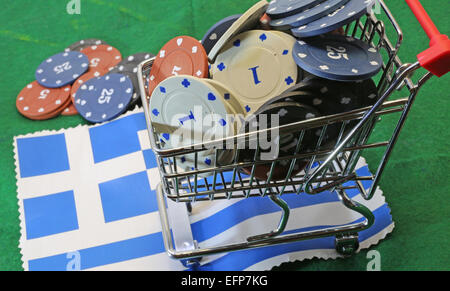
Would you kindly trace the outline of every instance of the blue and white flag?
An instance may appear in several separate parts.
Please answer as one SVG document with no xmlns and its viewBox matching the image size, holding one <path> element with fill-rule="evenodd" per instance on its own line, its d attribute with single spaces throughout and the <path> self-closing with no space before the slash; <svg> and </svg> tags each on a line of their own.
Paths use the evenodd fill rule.
<svg viewBox="0 0 450 291">
<path fill-rule="evenodd" d="M 155 192 L 160 180 L 154 155 L 150 147 L 143 110 L 135 110 L 114 121 L 96 126 L 84 126 L 58 131 L 46 131 L 14 138 L 14 145 L 21 230 L 20 246 L 24 270 L 186 270 L 180 262 L 169 258 L 165 252 Z M 277 227 L 280 217 L 280 210 L 267 197 L 195 203 L 189 219 L 194 237 L 198 242 L 200 248 L 244 241 L 250 236 L 265 233 Z M 334 238 L 330 237 L 206 257 L 201 262 L 200 270 L 268 270 L 285 262 L 307 259 L 316 257 L 326 259 L 339 257 L 334 247 Z M 363 219 L 360 215 L 344 207 L 335 193 L 325 192 L 314 196 L 306 195 L 283 195 L 292 210 L 286 233 L 292 233 L 354 223 Z M 348 190 L 347 195 L 375 212 L 375 225 L 359 234 L 361 250 L 377 243 L 393 230 L 394 224 L 382 192 L 379 188 L 372 200 L 366 202 L 356 190 Z M 366 176 L 371 174 L 362 158 L 356 167 L 359 174 Z M 368 188 L 370 183 L 365 181 L 364 186 Z"/>
</svg>

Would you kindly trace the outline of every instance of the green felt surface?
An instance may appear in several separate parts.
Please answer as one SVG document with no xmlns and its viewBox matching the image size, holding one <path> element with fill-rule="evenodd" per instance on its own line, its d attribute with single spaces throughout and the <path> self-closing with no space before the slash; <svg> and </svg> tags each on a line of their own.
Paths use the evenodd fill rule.
<svg viewBox="0 0 450 291">
<path fill-rule="evenodd" d="M 33 80 L 36 67 L 47 57 L 59 52 L 72 43 L 84 38 L 101 38 L 119 49 L 124 56 L 141 51 L 157 52 L 169 39 L 184 33 L 200 39 L 212 24 L 229 15 L 241 13 L 257 0 L 189 0 L 126 1 L 122 0 L 81 0 L 81 15 L 69 15 L 66 11 L 67 0 L 2 1 L 0 12 L 0 231 L 0 270 L 22 270 L 18 244 L 20 232 L 16 194 L 16 182 L 13 149 L 13 137 L 42 130 L 73 127 L 85 123 L 79 116 L 58 118 L 41 122 L 27 120 L 18 113 L 15 106 L 16 96 L 24 86 Z M 449 121 L 450 77 L 433 78 L 421 91 L 405 126 L 381 184 L 397 226 L 388 238 L 373 248 L 381 253 L 381 270 L 450 270 L 450 263 L 449 150 L 450 140 Z M 404 43 L 399 53 L 403 62 L 415 62 L 417 53 L 427 48 L 428 40 L 403 0 L 385 0 L 404 32 Z M 365 270 L 368 262 L 366 249 L 352 258 L 326 261 L 316 259 L 282 265 L 274 270 Z M 442 33 L 450 34 L 449 18 L 450 6 L 449 0 L 421 0 Z M 389 134 L 390 126 L 380 126 L 375 130 L 376 135 Z M 372 168 L 377 164 L 376 154 L 367 153 L 366 157 Z"/>
</svg>

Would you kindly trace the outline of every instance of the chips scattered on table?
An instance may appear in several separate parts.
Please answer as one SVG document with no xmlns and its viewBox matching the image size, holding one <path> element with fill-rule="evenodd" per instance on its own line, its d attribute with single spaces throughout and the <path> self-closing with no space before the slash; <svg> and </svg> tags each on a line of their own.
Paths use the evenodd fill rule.
<svg viewBox="0 0 450 291">
<path fill-rule="evenodd" d="M 106 70 L 110 70 L 116 66 L 116 65 L 122 61 L 122 56 L 120 52 L 115 48 L 111 46 L 107 45 L 95 45 L 84 48 L 80 51 L 87 56 L 89 60 L 89 65 L 90 69 Z"/>
<path fill-rule="evenodd" d="M 98 39 L 85 39 L 76 42 L 69 46 L 65 51 L 78 51 L 80 52 L 85 48 L 96 45 L 98 46 L 99 45 L 105 44 L 107 43 L 102 40 Z"/>
<path fill-rule="evenodd" d="M 80 115 L 88 121 L 94 123 L 100 123 L 112 120 L 126 111 L 127 107 L 131 100 L 133 93 L 133 84 L 128 76 L 120 74 L 108 74 L 104 76 L 93 78 L 81 85 L 76 94 L 74 104 Z"/>
<path fill-rule="evenodd" d="M 37 120 L 49 119 L 60 114 L 70 102 L 70 87 L 69 85 L 58 88 L 46 88 L 41 85 L 36 80 L 26 86 L 19 94 L 16 101 L 16 107 L 21 114 L 30 119 Z"/>
<path fill-rule="evenodd" d="M 89 69 L 89 61 L 86 55 L 82 53 L 69 51 L 70 52 L 63 52 L 50 57 L 42 62 L 36 70 L 35 75 L 36 80 L 41 85 L 48 88 L 58 88 L 72 84 L 75 80 Z"/>
<path fill-rule="evenodd" d="M 153 53 L 145 52 L 136 53 L 123 59 L 119 50 L 100 39 L 85 39 L 73 43 L 62 52 L 48 58 L 43 61 L 35 71 L 35 81 L 27 85 L 17 96 L 16 105 L 18 112 L 28 119 L 37 120 L 46 120 L 61 116 L 70 116 L 79 115 L 76 106 L 76 97 L 80 87 L 92 79 L 96 79 L 106 75 L 116 73 L 130 81 L 132 94 L 128 101 L 128 92 L 122 95 L 123 99 L 119 103 L 120 111 L 109 102 L 115 102 L 117 98 L 112 99 L 109 95 L 114 96 L 118 94 L 112 94 L 112 90 L 117 89 L 109 82 L 112 86 L 104 89 L 98 96 L 92 97 L 97 100 L 97 108 L 103 108 L 99 114 L 97 109 L 85 112 L 84 119 L 93 123 L 110 120 L 123 113 L 122 106 L 127 110 L 132 110 L 137 106 L 141 106 L 139 84 L 137 76 L 138 64 L 154 57 Z M 99 86 L 98 81 L 89 86 Z M 101 114 L 94 117 L 88 115 Z M 121 80 L 114 77 L 113 80 Z M 92 100 L 88 100 L 91 106 Z"/>
</svg>

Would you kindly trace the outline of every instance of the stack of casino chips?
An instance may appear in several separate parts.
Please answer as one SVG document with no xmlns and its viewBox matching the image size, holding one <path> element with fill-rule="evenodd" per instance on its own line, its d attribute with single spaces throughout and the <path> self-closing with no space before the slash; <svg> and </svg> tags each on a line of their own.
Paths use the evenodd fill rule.
<svg viewBox="0 0 450 291">
<path fill-rule="evenodd" d="M 26 86 L 17 96 L 16 105 L 17 109 L 23 116 L 33 120 L 45 120 L 57 117 L 61 115 L 80 115 L 88 121 L 94 123 L 112 120 L 127 110 L 131 110 L 140 104 L 140 93 L 137 76 L 137 66 L 143 61 L 155 57 L 150 53 L 138 53 L 123 59 L 119 50 L 99 39 L 85 39 L 72 44 L 62 52 L 48 58 L 40 64 L 35 73 L 35 80 Z"/>
<path fill-rule="evenodd" d="M 373 105 L 378 99 L 377 88 L 371 78 L 380 71 L 382 63 L 381 56 L 376 48 L 360 40 L 344 35 L 342 27 L 370 11 L 374 1 L 340 0 L 274 0 L 270 4 L 262 0 L 242 14 L 229 16 L 213 25 L 207 32 L 201 41 L 185 36 L 174 37 L 157 54 L 149 75 L 148 96 L 149 114 L 161 148 L 168 149 L 180 148 L 206 142 L 212 140 L 264 128 L 260 122 L 265 120 L 265 128 L 318 118 Z M 233 157 L 239 156 L 240 162 L 249 163 L 262 159 L 255 149 L 241 149 L 237 156 L 234 148 L 217 153 L 213 150 L 192 154 L 177 158 L 177 168 L 186 171 L 204 170 L 232 162 Z M 244 172 L 262 180 L 282 180 L 289 174 L 293 176 L 305 168 L 309 162 L 284 160 L 275 170 L 270 163 L 249 167 L 243 167 Z M 298 149 L 299 134 L 289 134 L 278 137 L 279 152 L 272 159 L 289 156 L 299 151 L 316 151 L 321 131 L 310 130 L 303 135 L 302 147 Z M 322 139 L 322 146 L 334 146 L 340 129 L 334 125 L 329 127 Z M 278 116 L 276 124 L 272 124 L 272 115 Z M 210 122 L 205 126 L 206 116 Z M 266 152 L 260 149 L 260 155 Z"/>
</svg>

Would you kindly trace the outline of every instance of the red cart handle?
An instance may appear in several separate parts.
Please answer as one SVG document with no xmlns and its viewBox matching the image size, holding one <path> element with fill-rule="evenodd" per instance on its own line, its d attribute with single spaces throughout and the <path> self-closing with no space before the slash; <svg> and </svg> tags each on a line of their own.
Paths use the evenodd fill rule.
<svg viewBox="0 0 450 291">
<path fill-rule="evenodd" d="M 450 41 L 448 36 L 441 34 L 419 1 L 420 0 L 405 0 L 423 28 L 430 39 L 430 48 L 421 53 L 417 56 L 419 61 L 420 65 L 433 74 L 440 77 L 446 74 L 450 69 Z"/>
</svg>

